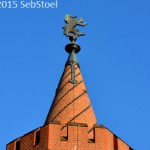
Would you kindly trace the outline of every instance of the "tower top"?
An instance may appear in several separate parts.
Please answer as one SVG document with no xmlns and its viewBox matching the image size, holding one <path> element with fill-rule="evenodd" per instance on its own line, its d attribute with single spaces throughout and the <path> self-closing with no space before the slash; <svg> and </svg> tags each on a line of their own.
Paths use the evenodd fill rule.
<svg viewBox="0 0 150 150">
<path fill-rule="evenodd" d="M 86 87 L 83 79 L 78 61 L 76 55 L 80 50 L 80 46 L 74 43 L 78 36 L 82 36 L 85 34 L 78 31 L 80 30 L 75 29 L 76 25 L 86 26 L 86 23 L 81 22 L 83 21 L 82 17 L 78 22 L 71 15 L 66 15 L 65 20 L 67 24 L 64 28 L 64 33 L 70 40 L 72 42 L 66 45 L 65 49 L 69 54 L 64 70 L 59 82 L 53 102 L 49 110 L 47 117 L 45 121 L 44 126 L 38 128 L 28 133 L 23 136 L 18 138 L 7 144 L 6 150 L 50 150 L 55 149 L 60 150 L 64 149 L 92 150 L 90 149 L 99 150 L 130 150 L 134 150 L 132 148 L 119 138 L 103 125 L 98 125 L 96 117 L 90 101 Z"/>
<path fill-rule="evenodd" d="M 53 102 L 49 110 L 49 112 L 45 121 L 45 125 L 50 124 L 48 123 L 60 121 L 61 123 L 61 131 L 63 136 L 67 136 L 67 126 L 69 122 L 80 123 L 86 123 L 88 126 L 88 137 L 92 139 L 93 139 L 94 135 L 92 131 L 93 131 L 93 125 L 97 123 L 97 120 L 89 98 L 87 90 L 83 79 L 78 61 L 76 55 L 80 50 L 80 46 L 75 43 L 77 37 L 86 35 L 84 33 L 80 33 L 79 30 L 75 29 L 76 25 L 84 26 L 88 23 L 83 23 L 83 19 L 81 17 L 80 20 L 75 20 L 76 16 L 74 17 L 70 15 L 66 15 L 65 18 L 66 26 L 62 28 L 64 28 L 64 35 L 65 35 L 70 38 L 71 43 L 67 44 L 65 48 L 65 49 L 69 54 L 64 70 L 59 82 Z"/>
<path fill-rule="evenodd" d="M 78 17 L 77 16 L 73 16 L 69 14 L 68 14 L 66 15 L 65 16 L 65 20 L 66 26 L 63 27 L 64 31 L 64 35 L 65 35 L 70 38 L 69 39 L 72 43 L 76 43 L 75 42 L 77 39 L 77 37 L 82 36 L 83 36 L 86 34 L 79 32 L 79 30 L 74 27 L 78 26 L 76 25 L 84 27 L 85 26 L 88 24 L 83 22 L 83 18 L 81 18 L 78 20 L 74 19 Z"/>
</svg>

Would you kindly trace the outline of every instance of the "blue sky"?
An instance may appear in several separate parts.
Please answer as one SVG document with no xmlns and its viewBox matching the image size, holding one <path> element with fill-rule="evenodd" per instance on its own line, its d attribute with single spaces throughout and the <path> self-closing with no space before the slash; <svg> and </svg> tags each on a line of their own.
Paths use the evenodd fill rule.
<svg viewBox="0 0 150 150">
<path fill-rule="evenodd" d="M 132 147 L 136 150 L 149 150 L 150 134 L 150 52 L 150 1 L 146 0 L 98 0 L 88 1 L 86 0 L 78 1 L 58 0 L 58 8 L 54 9 L 0 9 L 0 91 L 0 116 L 1 120 L 0 127 L 0 149 L 5 150 L 5 145 L 12 140 L 23 135 L 28 132 L 38 127 L 43 125 L 54 95 L 68 55 L 64 49 L 65 45 L 69 43 L 68 39 L 63 35 L 64 17 L 68 13 L 79 17 L 83 17 L 85 22 L 88 22 L 88 26 L 79 29 L 87 34 L 85 37 L 80 37 L 76 42 L 81 46 L 81 50 L 77 57 L 80 64 L 82 73 L 89 93 L 90 98 L 98 120 L 98 124 L 103 124 Z"/>
</svg>

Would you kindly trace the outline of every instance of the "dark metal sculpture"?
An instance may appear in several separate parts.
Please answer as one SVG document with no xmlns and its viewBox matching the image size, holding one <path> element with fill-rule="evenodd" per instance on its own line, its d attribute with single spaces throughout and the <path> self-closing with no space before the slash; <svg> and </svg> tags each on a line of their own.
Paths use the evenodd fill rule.
<svg viewBox="0 0 150 150">
<path fill-rule="evenodd" d="M 64 35 L 66 35 L 68 37 L 71 42 L 70 44 L 67 44 L 65 48 L 66 50 L 69 54 L 68 60 L 66 64 L 66 65 L 70 65 L 71 67 L 71 77 L 70 81 L 72 84 L 76 84 L 77 82 L 75 74 L 75 66 L 77 65 L 79 66 L 76 56 L 76 52 L 77 54 L 80 50 L 80 46 L 76 44 L 75 43 L 75 42 L 79 36 L 84 36 L 85 34 L 81 32 L 80 33 L 78 29 L 76 29 L 76 26 L 81 26 L 83 27 L 87 25 L 88 24 L 83 22 L 83 18 L 81 18 L 78 20 L 76 20 L 77 16 L 72 16 L 68 14 L 65 17 L 66 26 L 63 27 L 64 31 Z"/>
<path fill-rule="evenodd" d="M 74 43 L 76 41 L 77 37 L 82 36 L 83 36 L 86 34 L 79 32 L 79 30 L 74 27 L 78 26 L 76 25 L 84 27 L 85 26 L 88 24 L 83 22 L 83 18 L 81 18 L 78 20 L 74 19 L 78 17 L 76 16 L 72 16 L 68 14 L 65 16 L 65 18 L 66 26 L 63 27 L 64 31 L 64 36 L 65 34 L 68 38 L 69 36 L 70 41 Z"/>
</svg>

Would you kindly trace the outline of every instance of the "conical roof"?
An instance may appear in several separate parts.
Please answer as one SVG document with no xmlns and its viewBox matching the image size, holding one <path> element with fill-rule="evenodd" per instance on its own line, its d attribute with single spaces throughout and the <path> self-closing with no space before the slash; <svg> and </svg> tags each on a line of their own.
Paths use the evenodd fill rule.
<svg viewBox="0 0 150 150">
<path fill-rule="evenodd" d="M 69 54 L 69 56 L 65 66 L 64 71 L 60 80 L 53 102 L 46 119 L 45 124 L 47 124 L 54 121 L 60 121 L 62 125 L 62 135 L 66 136 L 66 128 L 68 123 L 71 122 L 83 123 L 87 123 L 88 127 L 89 138 L 93 138 L 93 134 L 92 129 L 93 131 L 93 125 L 97 123 L 96 119 L 88 94 L 81 72 L 78 61 L 77 62 L 76 54 L 80 49 L 80 47 L 76 44 L 69 44 L 66 46 L 66 50 Z"/>
</svg>

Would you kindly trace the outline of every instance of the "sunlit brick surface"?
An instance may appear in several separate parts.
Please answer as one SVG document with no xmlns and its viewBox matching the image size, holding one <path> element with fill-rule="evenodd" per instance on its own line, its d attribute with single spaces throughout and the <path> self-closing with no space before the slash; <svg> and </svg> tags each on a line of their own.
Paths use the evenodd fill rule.
<svg viewBox="0 0 150 150">
<path fill-rule="evenodd" d="M 40 140 L 39 144 L 35 145 L 35 134 L 36 130 L 33 131 L 25 135 L 20 138 L 13 141 L 7 145 L 7 149 L 5 150 L 16 150 L 16 149 L 15 145 L 16 141 L 20 140 L 20 148 L 19 150 L 131 150 L 131 149 L 127 144 L 117 137 L 118 144 L 118 148 L 116 149 L 114 147 L 114 139 L 113 141 L 114 134 L 106 128 L 102 126 L 96 125 L 92 127 L 94 127 L 92 133 L 93 131 L 94 136 L 92 140 L 88 138 L 88 128 L 87 124 L 77 123 L 68 123 L 67 128 L 67 134 L 65 138 L 61 136 L 61 123 L 55 122 L 48 124 L 38 129 L 39 131 L 40 129 Z"/>
<path fill-rule="evenodd" d="M 66 135 L 66 126 L 68 122 L 78 122 L 87 123 L 88 125 L 89 137 L 92 138 L 93 138 L 93 132 L 91 132 L 92 130 L 93 125 L 97 123 L 95 115 L 88 96 L 87 90 L 84 83 L 80 70 L 79 66 L 77 65 L 75 65 L 75 80 L 78 82 L 75 84 L 73 84 L 70 82 L 71 78 L 71 65 L 67 65 L 64 70 L 64 72 L 62 76 L 56 92 L 56 96 L 55 97 L 49 113 L 45 124 L 49 123 L 52 121 L 60 121 L 62 124 L 62 135 Z"/>
</svg>

